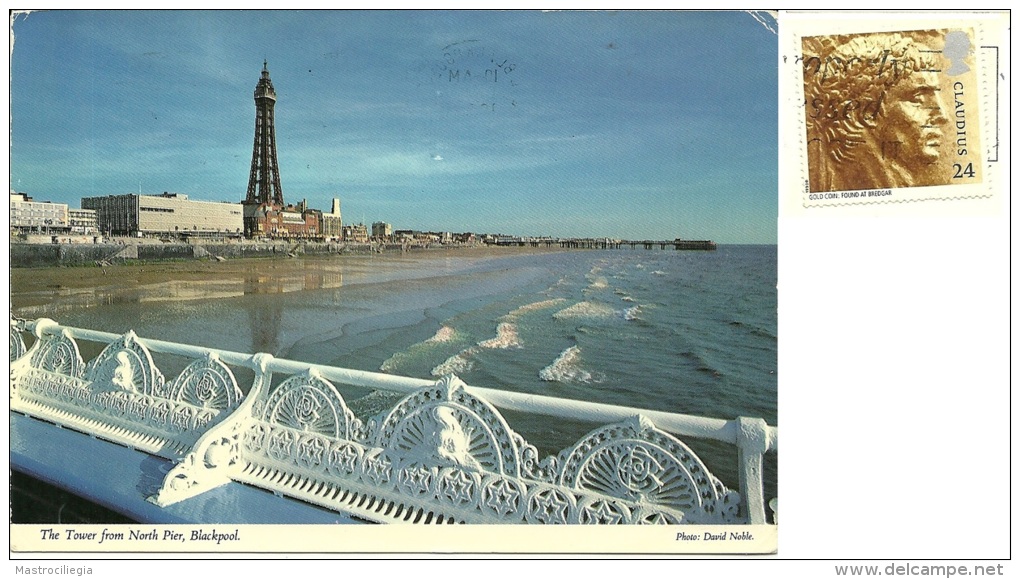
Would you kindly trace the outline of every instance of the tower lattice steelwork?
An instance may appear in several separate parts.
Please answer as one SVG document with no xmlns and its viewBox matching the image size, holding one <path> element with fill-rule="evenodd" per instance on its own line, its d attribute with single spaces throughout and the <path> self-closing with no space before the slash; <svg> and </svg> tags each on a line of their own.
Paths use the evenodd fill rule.
<svg viewBox="0 0 1020 579">
<path fill-rule="evenodd" d="M 274 117 L 274 110 L 276 95 L 267 66 L 267 61 L 264 61 L 264 67 L 254 93 L 254 97 L 256 108 L 255 131 L 250 174 L 245 203 L 251 205 L 267 204 L 282 207 L 284 204 L 278 165 L 277 156 Z"/>
</svg>

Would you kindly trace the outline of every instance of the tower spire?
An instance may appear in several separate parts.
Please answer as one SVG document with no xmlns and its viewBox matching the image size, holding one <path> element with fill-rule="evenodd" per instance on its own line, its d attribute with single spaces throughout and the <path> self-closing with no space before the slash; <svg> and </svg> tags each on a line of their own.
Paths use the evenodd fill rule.
<svg viewBox="0 0 1020 579">
<path fill-rule="evenodd" d="M 268 70 L 268 62 L 264 59 L 264 67 L 254 93 L 256 113 L 252 160 L 245 204 L 250 205 L 268 204 L 282 207 L 284 203 L 277 158 L 274 115 L 276 95 Z"/>
</svg>

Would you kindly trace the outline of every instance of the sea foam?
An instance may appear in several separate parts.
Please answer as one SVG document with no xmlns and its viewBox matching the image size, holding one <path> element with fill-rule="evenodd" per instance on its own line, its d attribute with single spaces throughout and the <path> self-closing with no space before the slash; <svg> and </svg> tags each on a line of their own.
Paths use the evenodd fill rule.
<svg viewBox="0 0 1020 579">
<path fill-rule="evenodd" d="M 479 341 L 478 346 L 490 349 L 499 349 L 522 348 L 518 334 L 516 324 L 509 322 L 502 322 L 497 327 L 497 337 L 480 342 Z"/>
<path fill-rule="evenodd" d="M 603 303 L 588 301 L 582 301 L 553 314 L 554 319 L 602 319 L 614 317 L 617 312 L 610 306 Z"/>
<path fill-rule="evenodd" d="M 474 361 L 470 358 L 479 350 L 475 347 L 471 347 L 449 358 L 445 361 L 431 370 L 431 375 L 439 377 L 451 374 L 461 374 L 471 370 L 474 366 Z"/>
<path fill-rule="evenodd" d="M 580 347 L 572 346 L 565 350 L 548 366 L 539 371 L 539 378 L 545 381 L 590 383 L 595 381 L 595 377 L 589 372 L 583 369 L 580 354 Z"/>
<path fill-rule="evenodd" d="M 414 359 L 423 352 L 427 352 L 438 345 L 452 342 L 460 338 L 458 332 L 454 329 L 448 326 L 442 326 L 433 336 L 423 341 L 412 345 L 406 351 L 396 352 L 381 364 L 380 369 L 381 372 L 388 373 L 397 371 L 401 365 Z"/>
<path fill-rule="evenodd" d="M 626 320 L 631 321 L 640 319 L 641 307 L 639 304 L 624 310 L 623 315 Z"/>
<path fill-rule="evenodd" d="M 456 330 L 448 326 L 442 326 L 436 333 L 435 335 L 425 341 L 425 343 L 445 343 L 453 341 L 456 338 L 457 334 Z"/>
<path fill-rule="evenodd" d="M 565 298 L 555 298 L 532 303 L 521 306 L 513 310 L 501 318 L 500 319 L 504 321 L 514 321 L 524 314 L 558 305 L 567 301 Z"/>
</svg>

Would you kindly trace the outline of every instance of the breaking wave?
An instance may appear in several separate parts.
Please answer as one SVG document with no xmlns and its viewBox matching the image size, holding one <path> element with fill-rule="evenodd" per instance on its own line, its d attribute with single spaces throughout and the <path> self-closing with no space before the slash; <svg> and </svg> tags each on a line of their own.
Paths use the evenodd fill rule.
<svg viewBox="0 0 1020 579">
<path fill-rule="evenodd" d="M 557 298 L 531 303 L 517 308 L 501 318 L 499 319 L 506 321 L 514 321 L 522 315 L 531 312 L 555 306 L 566 301 L 566 298 Z"/>
<path fill-rule="evenodd" d="M 565 350 L 548 366 L 539 371 L 539 377 L 544 381 L 586 383 L 596 382 L 597 378 L 591 373 L 583 369 L 579 346 L 572 346 Z"/>
<path fill-rule="evenodd" d="M 384 361 L 380 366 L 380 372 L 388 373 L 393 372 L 398 369 L 402 362 L 409 357 L 407 353 L 399 352 L 394 354 Z"/>
<path fill-rule="evenodd" d="M 641 305 L 636 305 L 626 309 L 623 313 L 624 319 L 630 321 L 642 319 L 638 316 L 641 312 Z"/>
<path fill-rule="evenodd" d="M 566 298 L 556 298 L 534 302 L 518 307 L 500 318 L 500 323 L 496 326 L 496 337 L 478 342 L 475 346 L 470 347 L 449 358 L 431 370 L 432 376 L 443 376 L 449 374 L 460 374 L 472 370 L 475 365 L 474 357 L 483 349 L 519 349 L 523 348 L 516 322 L 522 315 L 532 312 L 556 306 L 566 302 Z M 444 326 L 431 338 L 425 342 L 451 342 L 459 338 L 459 334 L 451 328 Z"/>
<path fill-rule="evenodd" d="M 387 373 L 397 371 L 402 364 L 413 359 L 419 354 L 430 349 L 435 345 L 449 343 L 454 341 L 460 339 L 458 332 L 453 328 L 446 326 L 442 326 L 433 336 L 423 341 L 410 346 L 406 351 L 396 352 L 382 363 L 379 371 Z"/>
<path fill-rule="evenodd" d="M 435 335 L 425 341 L 425 343 L 445 343 L 453 341 L 457 334 L 456 330 L 448 326 L 442 326 L 436 333 Z"/>
<path fill-rule="evenodd" d="M 602 319 L 614 317 L 617 312 L 609 305 L 597 302 L 587 301 L 583 301 L 552 314 L 555 319 Z"/>
<path fill-rule="evenodd" d="M 471 370 L 474 366 L 474 362 L 471 358 L 478 352 L 478 347 L 470 347 L 451 357 L 431 370 L 432 375 L 438 377 L 444 376 L 450 374 L 461 374 Z"/>
<path fill-rule="evenodd" d="M 480 342 L 479 341 L 478 346 L 490 349 L 499 349 L 522 348 L 520 341 L 516 325 L 509 322 L 502 322 L 497 327 L 497 337 Z"/>
</svg>

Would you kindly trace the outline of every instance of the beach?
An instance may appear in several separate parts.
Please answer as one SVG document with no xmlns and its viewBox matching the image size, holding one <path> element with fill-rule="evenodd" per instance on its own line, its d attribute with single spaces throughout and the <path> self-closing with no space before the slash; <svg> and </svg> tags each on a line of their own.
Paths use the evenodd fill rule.
<svg viewBox="0 0 1020 579">
<path fill-rule="evenodd" d="M 429 249 L 400 252 L 305 255 L 298 258 L 283 256 L 242 258 L 219 261 L 211 258 L 201 259 L 154 261 L 118 261 L 105 266 L 95 265 L 82 266 L 16 267 L 9 270 L 10 292 L 13 311 L 31 306 L 32 311 L 47 311 L 46 306 L 54 306 L 58 311 L 74 303 L 86 308 L 95 302 L 94 296 L 103 296 L 114 301 L 131 296 L 142 298 L 168 295 L 169 289 L 175 286 L 197 288 L 204 284 L 212 288 L 219 286 L 226 287 L 258 276 L 260 282 L 272 286 L 292 287 L 290 282 L 309 274 L 327 276 L 331 273 L 343 273 L 350 281 L 378 278 L 407 261 L 464 260 L 479 260 L 502 256 L 556 252 L 564 250 L 553 248 L 475 246 L 446 249 Z M 178 294 L 178 299 L 195 299 L 186 292 Z"/>
</svg>

